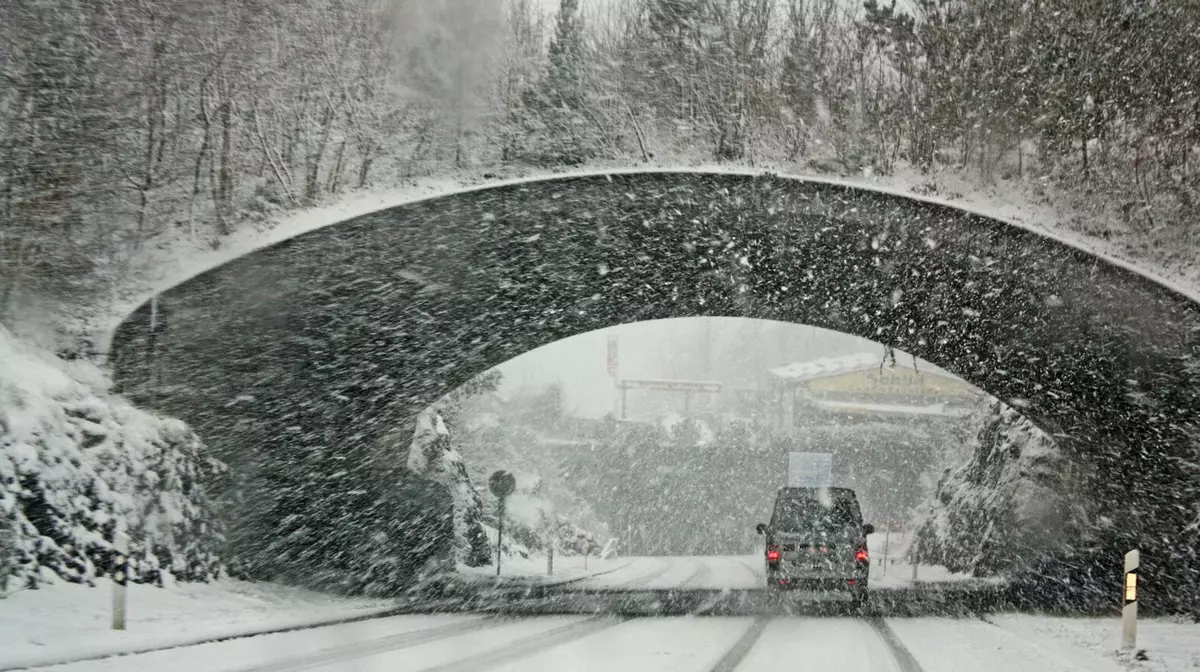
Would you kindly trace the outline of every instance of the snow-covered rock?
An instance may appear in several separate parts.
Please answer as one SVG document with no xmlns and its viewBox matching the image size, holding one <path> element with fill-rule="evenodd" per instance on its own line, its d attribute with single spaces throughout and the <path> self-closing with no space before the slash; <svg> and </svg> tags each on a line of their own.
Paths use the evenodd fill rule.
<svg viewBox="0 0 1200 672">
<path fill-rule="evenodd" d="M 111 540 L 119 527 L 130 535 L 130 557 L 135 581 L 160 581 L 163 571 L 180 580 L 205 580 L 218 574 L 222 538 L 201 484 L 205 477 L 223 470 L 223 464 L 205 457 L 203 443 L 183 422 L 143 412 L 102 388 L 103 375 L 96 367 L 79 361 L 67 362 L 23 342 L 0 325 L 0 577 L 10 585 L 36 585 L 58 579 L 85 584 L 110 570 L 116 556 Z"/>
<path fill-rule="evenodd" d="M 970 448 L 969 460 L 959 468 L 945 472 L 931 500 L 925 504 L 910 554 L 925 564 L 944 565 L 952 571 L 988 575 L 1013 572 L 1036 566 L 1040 562 L 1067 549 L 1072 541 L 1079 538 L 1091 512 L 1080 486 L 1083 468 L 1069 459 L 1049 437 L 1011 407 L 997 401 L 990 408 L 983 425 Z"/>
<path fill-rule="evenodd" d="M 454 561 L 471 567 L 490 564 L 491 547 L 482 525 L 482 499 L 473 486 L 460 454 L 452 448 L 447 427 L 440 412 L 432 407 L 418 416 L 407 460 L 408 469 L 424 478 L 437 482 L 446 488 L 453 500 L 454 532 Z"/>
</svg>

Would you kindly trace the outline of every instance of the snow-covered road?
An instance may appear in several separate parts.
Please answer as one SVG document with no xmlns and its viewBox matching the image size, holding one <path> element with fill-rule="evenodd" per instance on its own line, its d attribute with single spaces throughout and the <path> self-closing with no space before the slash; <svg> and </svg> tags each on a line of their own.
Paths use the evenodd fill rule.
<svg viewBox="0 0 1200 672">
<path fill-rule="evenodd" d="M 740 556 L 629 557 L 594 565 L 592 574 L 578 573 L 560 582 L 557 578 L 534 575 L 528 579 L 558 584 L 564 589 L 587 590 L 614 590 L 635 589 L 654 590 L 683 588 L 696 589 L 753 590 L 765 588 L 765 567 L 761 555 Z M 882 565 L 883 552 L 875 549 L 876 542 L 882 548 L 882 538 L 877 542 L 872 538 L 872 552 L 871 587 L 878 589 L 901 588 L 913 585 L 912 566 L 904 562 L 901 553 L 892 553 L 886 567 Z M 943 567 L 923 566 L 918 568 L 917 584 L 928 582 L 974 581 L 970 576 L 949 574 Z"/>
<path fill-rule="evenodd" d="M 679 588 L 714 589 L 734 589 L 739 590 L 760 588 L 765 584 L 765 576 L 754 568 L 755 557 L 692 556 L 688 557 L 633 557 L 623 559 L 622 563 L 613 569 L 582 580 L 571 582 L 563 587 L 580 590 L 635 589 L 651 590 Z"/>
<path fill-rule="evenodd" d="M 914 619 L 798 617 L 794 616 L 621 618 L 616 616 L 557 616 L 507 619 L 474 615 L 404 615 L 310 630 L 256 637 L 47 668 L 67 672 L 107 672 L 117 670 L 170 670 L 174 672 L 292 672 L 303 670 L 318 672 L 433 672 L 492 670 L 511 672 L 614 671 L 697 672 L 774 669 L 803 669 L 809 672 L 958 672 L 972 670 L 1019 672 L 1119 672 L 1126 669 L 1111 647 L 1078 637 L 1080 618 L 1069 628 L 1048 617 L 1012 615 L 995 620 L 927 618 Z M 1196 634 L 1196 626 L 1178 623 L 1175 646 Z M 1152 662 L 1159 642 L 1147 642 Z M 1146 670 L 1183 668 L 1149 665 Z M 1190 656 L 1200 654 L 1193 640 Z M 1160 650 L 1172 650 L 1164 640 Z"/>
<path fill-rule="evenodd" d="M 544 557 L 505 560 L 501 582 L 552 586 L 577 590 L 656 590 L 686 588 L 691 589 L 754 590 L 765 588 L 765 569 L 762 556 L 757 553 L 741 556 L 625 557 L 602 560 L 590 557 L 587 568 L 581 556 L 556 557 L 554 576 L 546 575 L 547 562 Z M 888 535 L 878 533 L 867 536 L 872 560 L 871 587 L 878 589 L 906 588 L 918 583 L 979 582 L 969 575 L 955 575 L 942 566 L 920 565 L 917 569 L 915 582 L 913 568 L 905 558 L 911 535 L 907 532 Z M 460 579 L 485 586 L 496 581 L 491 566 L 478 568 L 460 568 Z"/>
<path fill-rule="evenodd" d="M 488 670 L 511 672 L 613 671 L 700 672 L 787 668 L 818 672 L 958 672 L 968 670 L 1019 672 L 1166 672 L 1200 667 L 1200 624 L 1170 619 L 1144 619 L 1140 644 L 1149 659 L 1136 661 L 1118 651 L 1118 618 L 1062 618 L 1004 612 L 962 617 L 892 617 L 902 612 L 873 609 L 863 616 L 844 610 L 822 614 L 806 600 L 768 593 L 757 556 L 729 557 L 624 558 L 589 565 L 591 576 L 551 586 L 549 603 L 561 599 L 594 608 L 538 611 L 535 597 L 533 610 L 499 614 L 515 597 L 503 592 L 482 603 L 491 613 L 455 612 L 452 601 L 440 606 L 449 613 L 371 616 L 380 606 L 231 582 L 205 589 L 179 588 L 163 591 L 139 586 L 139 619 L 116 639 L 99 641 L 105 624 L 90 617 L 71 621 L 74 606 L 108 592 L 65 585 L 48 592 L 61 598 L 60 620 L 72 628 L 59 630 L 18 617 L 34 615 L 29 608 L 12 611 L 5 644 L 24 641 L 24 649 L 0 646 L 0 671 L 65 659 L 79 661 L 36 668 L 66 672 L 113 672 L 119 670 L 168 670 L 172 672 L 342 672 L 465 672 Z M 254 635 L 269 623 L 253 619 L 263 605 L 273 605 L 291 622 L 307 611 L 311 622 L 363 613 L 368 620 Z M 740 610 L 712 610 L 710 602 L 738 593 L 757 595 Z M 216 624 L 243 622 L 243 637 L 196 644 L 204 637 L 229 637 Z M 700 595 L 694 608 L 665 608 L 679 594 Z M 879 604 L 904 589 L 881 584 L 875 598 Z M 588 600 L 614 592 L 631 602 Z M 100 659 L 122 650 L 146 652 Z M 252 610 L 236 608 L 253 595 Z M 636 609 L 638 599 L 648 600 L 645 611 Z M 165 639 L 167 626 L 176 634 Z"/>
</svg>

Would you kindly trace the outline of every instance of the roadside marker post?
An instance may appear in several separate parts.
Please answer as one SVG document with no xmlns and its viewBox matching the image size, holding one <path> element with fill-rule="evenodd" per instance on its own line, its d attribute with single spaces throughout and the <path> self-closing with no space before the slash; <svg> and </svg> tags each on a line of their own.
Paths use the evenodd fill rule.
<svg viewBox="0 0 1200 672">
<path fill-rule="evenodd" d="M 883 562 L 883 575 L 886 576 L 887 572 L 888 559 L 890 543 L 890 529 L 893 521 L 889 518 L 885 526 L 885 544 Z"/>
<path fill-rule="evenodd" d="M 547 553 L 547 568 L 546 572 L 547 576 L 553 576 L 553 572 L 554 552 L 556 544 L 556 539 L 553 525 L 551 521 L 552 515 L 543 510 L 540 513 L 543 543 Z"/>
<path fill-rule="evenodd" d="M 113 578 L 112 608 L 111 629 L 122 631 L 126 629 L 126 617 L 127 597 L 129 537 L 124 531 L 118 529 L 114 534 L 113 546 L 117 555 Z"/>
<path fill-rule="evenodd" d="M 1140 552 L 1135 549 L 1126 553 L 1124 559 L 1124 587 L 1123 591 L 1124 603 L 1123 607 L 1122 648 L 1127 649 L 1136 649 L 1138 603 L 1137 599 L 1138 579 L 1140 560 Z"/>
</svg>

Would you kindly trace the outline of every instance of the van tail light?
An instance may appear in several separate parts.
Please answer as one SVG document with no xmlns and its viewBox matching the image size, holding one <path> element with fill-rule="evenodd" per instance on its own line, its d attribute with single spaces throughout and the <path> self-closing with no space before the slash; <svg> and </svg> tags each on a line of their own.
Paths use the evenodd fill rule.
<svg viewBox="0 0 1200 672">
<path fill-rule="evenodd" d="M 855 554 L 855 560 L 861 563 L 865 563 L 869 562 L 869 555 L 867 547 L 860 547 Z"/>
<path fill-rule="evenodd" d="M 766 557 L 767 561 L 772 563 L 780 561 L 781 555 L 780 550 L 778 546 L 771 546 L 767 548 Z"/>
</svg>

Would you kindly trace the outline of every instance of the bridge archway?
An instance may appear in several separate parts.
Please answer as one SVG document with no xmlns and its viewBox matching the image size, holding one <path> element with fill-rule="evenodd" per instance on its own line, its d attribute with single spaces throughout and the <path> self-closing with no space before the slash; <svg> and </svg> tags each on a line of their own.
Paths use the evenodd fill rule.
<svg viewBox="0 0 1200 672">
<path fill-rule="evenodd" d="M 555 340 L 619 323 L 688 316 L 748 317 L 815 325 L 883 342 L 925 359 L 1011 404 L 1105 475 L 1095 499 L 1107 503 L 1119 543 L 1162 546 L 1143 531 L 1187 524 L 1197 500 L 1178 500 L 1189 488 L 1200 407 L 1200 306 L 1190 298 L 1115 263 L 1025 229 L 939 204 L 840 185 L 763 175 L 692 172 L 612 172 L 510 184 L 433 198 L 358 217 L 254 252 L 168 290 L 124 320 L 111 348 L 117 383 L 135 399 L 191 422 L 208 442 L 252 445 L 303 437 L 341 446 L 373 444 L 386 429 L 493 365 Z"/>
</svg>

